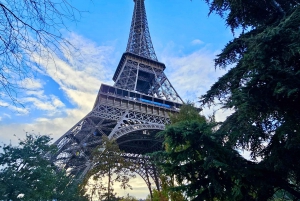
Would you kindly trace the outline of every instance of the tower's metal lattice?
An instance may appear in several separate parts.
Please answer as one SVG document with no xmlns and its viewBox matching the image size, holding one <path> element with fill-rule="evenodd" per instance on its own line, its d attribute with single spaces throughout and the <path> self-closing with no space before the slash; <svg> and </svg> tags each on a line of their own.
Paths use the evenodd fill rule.
<svg viewBox="0 0 300 201">
<path fill-rule="evenodd" d="M 127 46 L 126 51 L 143 57 L 157 61 L 157 59 L 152 43 L 149 31 L 145 8 L 144 1 L 138 0 L 134 0 L 135 4 L 131 25 L 129 38 Z"/>
<path fill-rule="evenodd" d="M 101 144 L 101 136 L 105 134 L 111 138 L 116 139 L 121 150 L 125 152 L 124 157 L 128 160 L 132 161 L 137 174 L 141 176 L 147 184 L 150 191 L 154 187 L 159 188 L 158 172 L 148 156 L 145 156 L 146 153 L 151 153 L 162 149 L 162 140 L 155 137 L 156 133 L 164 129 L 166 124 L 170 123 L 169 114 L 178 112 L 179 108 L 183 102 L 169 81 L 164 73 L 165 67 L 163 63 L 158 62 L 153 48 L 149 32 L 144 4 L 144 0 L 134 0 L 135 4 L 129 39 L 126 51 L 123 55 L 115 72 L 113 79 L 115 82 L 114 86 L 102 84 L 100 88 L 92 111 L 89 113 L 54 143 L 58 148 L 57 154 L 52 157 L 57 165 L 66 169 L 72 174 L 76 176 L 80 179 L 91 169 L 93 165 L 90 158 L 92 150 L 97 146 Z"/>
</svg>

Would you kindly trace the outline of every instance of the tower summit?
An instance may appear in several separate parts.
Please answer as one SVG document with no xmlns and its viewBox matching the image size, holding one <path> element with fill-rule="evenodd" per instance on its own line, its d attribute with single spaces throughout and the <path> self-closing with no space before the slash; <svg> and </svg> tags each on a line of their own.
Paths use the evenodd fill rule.
<svg viewBox="0 0 300 201">
<path fill-rule="evenodd" d="M 114 138 L 125 153 L 124 158 L 133 162 L 135 171 L 143 178 L 147 185 L 150 192 L 154 184 L 158 190 L 160 186 L 156 168 L 149 157 L 145 155 L 162 149 L 162 140 L 155 137 L 157 132 L 164 130 L 166 124 L 170 124 L 169 114 L 177 113 L 183 102 L 164 73 L 165 65 L 158 61 L 151 41 L 145 9 L 144 0 L 134 0 L 135 5 L 133 14 L 128 43 L 126 51 L 122 56 L 113 77 L 114 85 L 112 86 L 104 84 L 101 85 L 92 110 L 54 143 L 58 148 L 58 152 L 52 156 L 54 161 L 59 167 L 67 169 L 78 179 L 82 179 L 85 174 L 95 165 L 92 162 L 91 153 L 93 149 L 102 143 L 102 135 L 107 135 L 110 139 Z"/>
<path fill-rule="evenodd" d="M 133 14 L 130 31 L 129 38 L 127 46 L 126 51 L 143 57 L 157 61 L 157 59 L 152 43 L 149 30 L 148 25 L 145 7 L 144 2 L 143 0 L 134 0 L 135 4 Z"/>
</svg>

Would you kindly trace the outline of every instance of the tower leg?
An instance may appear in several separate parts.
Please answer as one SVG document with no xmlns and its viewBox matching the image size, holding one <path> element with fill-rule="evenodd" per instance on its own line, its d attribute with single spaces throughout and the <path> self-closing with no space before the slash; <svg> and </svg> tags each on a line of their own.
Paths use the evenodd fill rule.
<svg viewBox="0 0 300 201">
<path fill-rule="evenodd" d="M 156 185 L 157 190 L 160 191 L 160 181 L 158 173 L 155 165 L 153 164 L 152 163 L 152 167 L 154 171 L 153 170 L 154 177 L 155 178 L 153 178 Z"/>
<path fill-rule="evenodd" d="M 149 189 L 151 201 L 153 200 L 153 195 L 151 185 L 151 183 L 149 179 L 148 169 L 146 165 L 145 166 L 146 176 L 147 180 L 147 184 Z M 146 164 L 146 163 L 147 162 L 143 163 Z"/>
</svg>

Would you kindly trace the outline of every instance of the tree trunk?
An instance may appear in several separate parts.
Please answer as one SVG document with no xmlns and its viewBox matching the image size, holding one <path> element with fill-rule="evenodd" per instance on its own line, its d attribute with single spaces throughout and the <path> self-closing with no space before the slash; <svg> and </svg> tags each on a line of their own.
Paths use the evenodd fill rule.
<svg viewBox="0 0 300 201">
<path fill-rule="evenodd" d="M 108 200 L 109 201 L 110 201 L 110 189 L 111 175 L 111 170 L 109 167 L 108 176 L 108 198 L 107 196 Z"/>
</svg>

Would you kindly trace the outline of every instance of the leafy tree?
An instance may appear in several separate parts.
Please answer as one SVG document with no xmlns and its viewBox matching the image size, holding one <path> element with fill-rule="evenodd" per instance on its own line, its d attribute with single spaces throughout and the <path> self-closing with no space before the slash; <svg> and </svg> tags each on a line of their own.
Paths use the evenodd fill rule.
<svg viewBox="0 0 300 201">
<path fill-rule="evenodd" d="M 166 201 L 170 200 L 175 201 L 184 201 L 186 200 L 182 193 L 179 191 L 174 190 L 175 184 L 174 177 L 170 177 L 165 175 L 161 175 L 160 177 L 161 185 L 161 189 L 160 191 L 156 189 L 152 189 L 152 200 L 150 194 L 147 196 L 146 201 Z"/>
<path fill-rule="evenodd" d="M 183 121 L 191 121 L 189 120 L 197 121 L 201 123 L 206 122 L 206 120 L 204 116 L 199 115 L 200 110 L 195 107 L 194 104 L 188 101 L 187 103 L 181 106 L 180 111 L 179 113 L 175 114 L 170 114 L 170 119 L 172 124 L 174 124 Z"/>
<path fill-rule="evenodd" d="M 138 201 L 134 196 L 130 196 L 128 193 L 127 196 L 124 198 L 119 201 Z"/>
<path fill-rule="evenodd" d="M 174 175 L 172 176 L 162 175 L 160 176 L 161 186 L 161 194 L 163 195 L 159 197 L 165 197 L 165 200 L 180 201 L 185 201 L 185 198 L 183 194 L 179 191 L 173 191 L 172 189 L 178 185 L 175 180 L 175 176 Z M 163 198 L 160 198 L 160 200 L 163 200 Z"/>
<path fill-rule="evenodd" d="M 183 184 L 175 189 L 185 191 L 193 200 L 260 200 L 283 199 L 300 200 L 300 171 L 299 167 L 300 163 L 300 110 L 299 106 L 300 98 L 299 94 L 300 82 L 300 42 L 299 38 L 300 12 L 299 0 L 272 0 L 268 1 L 248 0 L 243 1 L 219 0 L 206 0 L 210 8 L 210 13 L 215 12 L 225 18 L 227 25 L 234 31 L 241 29 L 243 33 L 228 43 L 215 60 L 216 67 L 225 68 L 229 65 L 234 66 L 225 75 L 220 78 L 200 100 L 203 105 L 213 105 L 217 99 L 225 109 L 234 109 L 233 114 L 220 124 L 213 122 L 201 122 L 181 119 L 170 126 L 162 133 L 168 146 L 169 146 L 163 154 L 168 163 L 162 164 L 166 173 L 175 174 L 177 180 Z M 237 150 L 246 150 L 250 152 L 252 160 L 245 160 Z"/>
<path fill-rule="evenodd" d="M 209 151 L 215 153 L 212 146 L 207 146 L 203 143 L 211 142 L 211 137 L 213 128 L 215 125 L 206 121 L 204 117 L 201 117 L 195 108 L 191 105 L 184 105 L 178 114 L 171 117 L 171 125 L 167 126 L 165 130 L 159 133 L 160 136 L 164 138 L 165 151 L 156 153 L 154 154 L 160 158 L 161 163 L 157 163 L 162 169 L 162 176 L 173 178 L 178 184 L 178 186 L 172 186 L 170 190 L 177 192 L 184 192 L 188 197 L 205 200 L 210 198 L 207 194 L 212 195 L 211 198 L 216 197 L 212 194 L 214 186 L 221 186 L 216 182 L 210 182 L 210 177 L 205 178 L 209 173 L 209 171 L 214 171 L 211 165 L 205 165 L 206 159 L 204 155 L 208 151 L 206 147 L 212 149 Z"/>
<path fill-rule="evenodd" d="M 274 194 L 273 198 L 270 199 L 270 201 L 290 201 L 294 200 L 293 197 L 294 196 L 291 196 L 288 192 L 280 190 L 278 191 Z"/>
<path fill-rule="evenodd" d="M 300 82 L 300 44 L 299 37 L 300 11 L 299 0 L 241 1 L 223 1 L 213 0 L 209 2 L 211 12 L 215 12 L 226 18 L 226 23 L 234 30 L 241 27 L 243 31 L 240 36 L 229 42 L 215 61 L 216 67 L 225 68 L 229 65 L 235 66 L 219 79 L 201 99 L 202 104 L 213 104 L 216 98 L 222 103 L 224 108 L 235 109 L 234 113 L 226 119 L 217 132 L 218 137 L 225 145 L 234 149 L 242 149 L 250 151 L 252 160 L 261 159 L 253 166 L 259 169 L 265 176 L 261 178 L 260 182 L 272 187 L 277 190 L 283 190 L 300 200 L 299 182 L 300 178 L 300 157 L 298 153 L 300 149 L 300 109 L 299 104 L 300 98 L 299 94 Z"/>
<path fill-rule="evenodd" d="M 0 2 L 0 78 L 0 92 L 10 97 L 13 102 L 16 103 L 16 94 L 20 88 L 19 82 L 25 79 L 34 76 L 35 67 L 32 66 L 40 67 L 36 63 L 32 61 L 32 56 L 39 56 L 46 59 L 52 59 L 55 53 L 60 53 L 62 45 L 65 52 L 69 43 L 67 40 L 62 37 L 61 29 L 67 29 L 64 23 L 66 20 L 75 21 L 76 19 L 76 15 L 81 13 L 77 9 L 72 6 L 68 0 L 40 0 L 36 1 L 28 0 L 5 0 Z"/>
<path fill-rule="evenodd" d="M 6 145 L 3 146 L 0 156 L 0 200 L 50 200 L 54 199 L 59 200 L 85 200 L 84 197 L 79 196 L 76 185 L 71 183 L 71 181 L 64 172 L 57 171 L 56 167 L 51 164 L 45 157 L 46 153 L 55 150 L 49 144 L 50 139 L 48 136 L 27 134 L 25 140 L 20 140 L 18 146 Z"/>
<path fill-rule="evenodd" d="M 123 156 L 123 152 L 119 148 L 118 143 L 113 139 L 109 139 L 106 135 L 102 135 L 102 145 L 96 147 L 92 154 L 94 167 L 88 172 L 82 185 L 82 189 L 88 190 L 89 186 L 96 184 L 96 188 L 91 188 L 92 191 L 91 194 L 95 194 L 100 200 L 112 201 L 116 194 L 114 192 L 113 186 L 115 182 L 120 182 L 120 186 L 124 189 L 128 188 L 132 189 L 129 183 L 129 179 L 135 177 L 131 168 L 132 164 L 126 160 Z M 92 180 L 89 179 L 92 178 Z"/>
<path fill-rule="evenodd" d="M 199 121 L 198 116 L 195 121 L 192 116 L 187 118 L 183 118 L 179 121 L 174 122 L 159 134 L 164 137 L 166 147 L 165 151 L 155 154 L 161 158 L 162 163 L 158 164 L 162 167 L 163 175 L 174 176 L 175 180 L 178 185 L 171 188 L 170 189 L 176 192 L 182 192 L 192 200 L 266 200 L 274 198 L 274 200 L 281 198 L 283 194 L 288 198 L 294 199 L 297 195 L 297 191 L 293 189 L 293 186 L 299 186 L 290 181 L 286 182 L 277 173 L 267 167 L 265 161 L 257 162 L 249 161 L 241 156 L 241 154 L 230 145 L 223 137 L 216 128 L 219 124 L 213 121 Z M 184 111 L 188 107 L 183 107 L 178 116 L 184 116 L 184 114 L 191 114 Z"/>
<path fill-rule="evenodd" d="M 248 161 L 240 156 L 237 151 L 222 146 L 222 144 L 214 140 L 214 136 L 213 129 L 215 125 L 214 123 L 206 122 L 201 123 L 197 121 L 190 120 L 179 122 L 168 127 L 161 133 L 164 135 L 169 148 L 160 154 L 164 161 L 160 165 L 163 169 L 163 174 L 170 176 L 174 175 L 178 186 L 171 188 L 176 191 L 185 193 L 191 200 L 243 200 L 242 197 L 249 197 L 256 192 L 251 190 L 250 185 L 246 184 L 240 185 L 240 182 L 245 175 L 243 167 L 248 164 Z"/>
<path fill-rule="evenodd" d="M 168 201 L 168 199 L 166 195 L 161 191 L 156 190 L 158 189 L 153 189 L 152 192 L 152 199 L 150 194 L 149 194 L 146 199 L 146 201 Z M 175 199 L 174 201 L 176 201 Z"/>
</svg>

